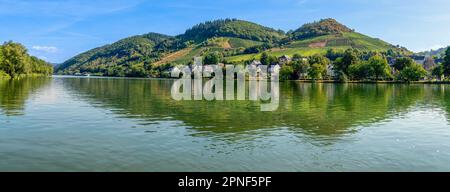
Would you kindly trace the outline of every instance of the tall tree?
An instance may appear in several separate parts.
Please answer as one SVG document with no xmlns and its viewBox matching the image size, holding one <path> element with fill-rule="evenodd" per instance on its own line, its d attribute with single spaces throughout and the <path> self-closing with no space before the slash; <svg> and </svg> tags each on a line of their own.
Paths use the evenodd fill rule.
<svg viewBox="0 0 450 192">
<path fill-rule="evenodd" d="M 27 57 L 26 48 L 20 44 L 9 41 L 3 44 L 3 48 L 1 49 L 3 57 L 2 68 L 2 70 L 6 72 L 8 74 L 13 78 L 18 75 L 26 72 L 27 62 Z"/>
<path fill-rule="evenodd" d="M 309 68 L 309 64 L 308 60 L 304 60 L 300 59 L 301 60 L 296 60 L 292 62 L 292 65 L 294 73 L 294 78 L 296 79 L 300 78 L 304 78 L 303 74 L 307 73 Z"/>
<path fill-rule="evenodd" d="M 209 53 L 205 56 L 204 60 L 204 64 L 218 64 L 220 61 L 222 57 L 222 55 L 218 52 L 211 52 L 213 53 Z"/>
<path fill-rule="evenodd" d="M 443 67 L 443 71 L 445 76 L 449 76 L 450 74 L 450 47 L 448 47 L 445 53 L 444 58 Z"/>
<path fill-rule="evenodd" d="M 309 58 L 310 67 L 308 70 L 308 76 L 309 76 L 314 79 L 319 79 L 323 77 L 326 73 L 327 66 L 328 66 L 330 62 L 329 59 L 321 55 L 315 55 L 310 57 Z"/>
<path fill-rule="evenodd" d="M 404 69 L 405 67 L 409 67 L 413 65 L 414 63 L 415 65 L 415 61 L 413 59 L 406 57 L 402 57 L 404 58 L 398 58 L 395 62 L 393 66 L 396 70 L 400 71 Z"/>
<path fill-rule="evenodd" d="M 353 65 L 357 64 L 360 60 L 359 61 L 359 56 L 357 50 L 351 49 L 347 49 L 344 53 L 342 57 L 334 62 L 334 66 L 337 71 L 340 71 L 347 75 L 349 74 L 349 70 L 348 72 L 350 66 Z"/>
<path fill-rule="evenodd" d="M 261 55 L 260 60 L 261 64 L 266 65 L 270 65 L 269 56 L 266 52 L 263 52 Z"/>
<path fill-rule="evenodd" d="M 379 55 L 374 55 L 376 56 L 372 56 L 368 61 L 369 66 L 373 69 L 375 80 L 379 80 L 381 78 L 383 79 L 387 77 L 391 77 L 390 70 L 390 68 L 386 59 Z"/>
<path fill-rule="evenodd" d="M 417 64 L 413 64 L 413 65 L 406 67 L 401 71 L 400 72 L 400 79 L 406 81 L 406 82 L 413 81 L 417 81 L 426 76 L 427 72 L 421 65 Z"/>
<path fill-rule="evenodd" d="M 443 73 L 443 66 L 440 64 L 436 65 L 431 71 L 432 75 L 436 77 L 439 80 L 441 80 Z"/>
</svg>

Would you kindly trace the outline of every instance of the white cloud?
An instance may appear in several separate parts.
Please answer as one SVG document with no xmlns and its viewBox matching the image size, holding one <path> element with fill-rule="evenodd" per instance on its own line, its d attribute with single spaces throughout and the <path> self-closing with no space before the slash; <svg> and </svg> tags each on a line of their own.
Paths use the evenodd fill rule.
<svg viewBox="0 0 450 192">
<path fill-rule="evenodd" d="M 52 46 L 42 46 L 34 45 L 36 46 L 32 46 L 33 51 L 34 50 L 43 52 L 48 53 L 54 53 L 58 51 L 58 49 L 56 47 Z"/>
</svg>

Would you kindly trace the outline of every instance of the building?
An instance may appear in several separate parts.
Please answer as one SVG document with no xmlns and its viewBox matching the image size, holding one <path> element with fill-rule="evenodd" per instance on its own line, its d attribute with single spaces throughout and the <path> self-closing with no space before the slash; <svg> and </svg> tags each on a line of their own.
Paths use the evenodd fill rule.
<svg viewBox="0 0 450 192">
<path fill-rule="evenodd" d="M 250 64 L 251 65 L 258 66 L 263 64 L 261 62 L 257 60 L 253 60 Z"/>
<path fill-rule="evenodd" d="M 424 61 L 423 66 L 425 70 L 430 71 L 436 66 L 435 60 L 431 57 L 426 57 Z"/>
<path fill-rule="evenodd" d="M 334 69 L 334 66 L 332 64 L 328 64 L 330 65 L 327 65 L 327 68 L 326 73 L 328 77 L 334 78 L 336 77 L 336 73 Z"/>
<path fill-rule="evenodd" d="M 292 61 L 292 60 L 288 55 L 284 55 L 278 58 L 280 66 L 281 65 L 283 65 Z"/>
<path fill-rule="evenodd" d="M 424 56 L 422 56 L 414 55 L 409 57 L 412 59 L 417 63 L 423 65 L 426 57 Z"/>
</svg>

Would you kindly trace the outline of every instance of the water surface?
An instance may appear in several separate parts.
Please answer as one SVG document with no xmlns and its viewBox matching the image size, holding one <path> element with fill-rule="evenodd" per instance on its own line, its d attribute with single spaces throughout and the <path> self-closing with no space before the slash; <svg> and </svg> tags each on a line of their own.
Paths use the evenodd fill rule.
<svg viewBox="0 0 450 192">
<path fill-rule="evenodd" d="M 0 171 L 450 171 L 450 126 L 448 122 L 450 107 L 450 85 L 354 84 L 315 84 L 295 82 L 280 83 L 280 106 L 276 112 L 260 112 L 260 102 L 252 101 L 176 101 L 171 98 L 170 89 L 175 80 L 60 77 L 40 78 L 0 81 Z"/>
</svg>

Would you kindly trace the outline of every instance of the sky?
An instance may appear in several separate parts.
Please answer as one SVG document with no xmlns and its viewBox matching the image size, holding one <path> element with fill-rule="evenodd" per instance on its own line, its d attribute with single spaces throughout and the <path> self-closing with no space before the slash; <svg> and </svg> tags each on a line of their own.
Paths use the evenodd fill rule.
<svg viewBox="0 0 450 192">
<path fill-rule="evenodd" d="M 284 31 L 293 30 L 306 23 L 319 20 L 323 18 L 335 18 L 340 22 L 361 33 L 384 40 L 395 45 L 404 46 L 413 51 L 420 51 L 439 48 L 450 45 L 450 0 L 292 0 L 76 0 L 0 0 L 0 42 L 12 40 L 21 43 L 27 47 L 29 53 L 52 63 L 61 63 L 78 54 L 93 48 L 114 42 L 125 37 L 152 32 L 174 35 L 180 34 L 192 26 L 205 21 L 223 18 L 234 18 L 246 20 Z"/>
</svg>

